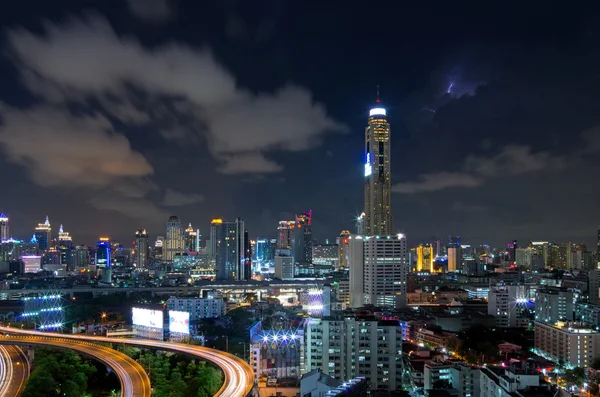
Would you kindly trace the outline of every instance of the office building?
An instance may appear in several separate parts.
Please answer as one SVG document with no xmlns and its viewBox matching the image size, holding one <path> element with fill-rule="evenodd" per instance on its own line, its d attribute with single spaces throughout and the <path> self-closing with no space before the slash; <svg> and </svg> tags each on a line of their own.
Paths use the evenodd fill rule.
<svg viewBox="0 0 600 397">
<path fill-rule="evenodd" d="M 567 321 L 573 321 L 574 317 L 574 303 L 573 292 L 567 288 L 551 287 L 545 287 L 536 291 L 535 302 L 535 321 L 542 323 L 553 324 L 560 320 Z"/>
<path fill-rule="evenodd" d="M 0 243 L 9 240 L 10 236 L 9 229 L 9 219 L 5 214 L 0 212 Z"/>
<path fill-rule="evenodd" d="M 278 230 L 277 249 L 292 249 L 293 234 L 295 225 L 295 221 L 280 221 L 279 223 Z"/>
<path fill-rule="evenodd" d="M 72 266 L 68 266 L 70 261 L 69 260 L 71 253 L 73 247 L 72 238 L 69 233 L 64 231 L 62 223 L 59 228 L 58 239 L 59 263 L 62 265 L 67 265 L 68 270 L 72 270 L 75 268 Z"/>
<path fill-rule="evenodd" d="M 34 232 L 34 236 L 37 241 L 39 249 L 43 251 L 49 250 L 51 246 L 51 225 L 48 216 L 46 216 L 45 222 L 40 224 L 36 227 Z"/>
<path fill-rule="evenodd" d="M 252 254 L 248 231 L 245 227 L 245 221 L 241 218 L 237 218 L 235 222 L 236 228 L 236 240 L 237 244 L 236 253 L 237 257 L 236 261 L 238 269 L 237 270 L 237 280 L 250 280 L 252 277 L 252 271 L 251 260 Z"/>
<path fill-rule="evenodd" d="M 461 270 L 462 266 L 462 253 L 460 241 L 460 236 L 449 236 L 447 251 L 448 259 L 448 272 L 456 272 Z"/>
<path fill-rule="evenodd" d="M 305 340 L 306 352 L 305 356 L 306 372 L 321 368 L 326 374 L 339 380 L 346 380 L 358 377 L 365 377 L 370 384 L 372 389 L 384 389 L 395 390 L 402 387 L 402 360 L 396 359 L 402 356 L 402 343 L 403 327 L 399 321 L 385 320 L 378 320 L 374 318 L 361 318 L 348 317 L 341 319 L 324 318 L 320 319 L 310 319 L 305 329 Z"/>
<path fill-rule="evenodd" d="M 217 280 L 221 281 L 226 280 L 246 280 L 251 278 L 251 258 L 250 245 L 247 231 L 243 219 L 238 218 L 233 222 L 226 222 L 219 218 L 214 218 L 211 223 L 210 251 L 215 263 Z"/>
<path fill-rule="evenodd" d="M 189 320 L 194 321 L 209 318 L 219 318 L 226 314 L 226 304 L 224 300 L 220 298 L 202 298 L 196 297 L 192 298 L 184 297 L 176 297 L 172 296 L 167 301 L 167 306 L 168 310 L 180 311 L 189 313 Z"/>
<path fill-rule="evenodd" d="M 529 326 L 528 291 L 525 285 L 511 285 L 499 284 L 490 288 L 488 298 L 488 315 L 496 317 L 496 326 L 503 328 L 525 327 Z"/>
<path fill-rule="evenodd" d="M 295 263 L 303 265 L 312 264 L 312 211 L 309 211 L 296 216 L 295 225 L 293 229 L 292 252 L 292 256 Z"/>
<path fill-rule="evenodd" d="M 515 262 L 516 265 L 522 267 L 529 269 L 532 265 L 533 255 L 533 251 L 531 247 L 520 247 L 515 250 L 516 259 Z"/>
<path fill-rule="evenodd" d="M 509 368 L 488 366 L 484 366 L 480 368 L 480 381 L 479 394 L 473 394 L 473 397 L 506 397 L 525 396 L 529 394 L 523 393 L 524 390 L 535 392 L 536 388 L 541 386 L 540 380 L 541 376 L 539 372 L 535 370 L 524 370 L 513 367 Z M 545 393 L 534 395 L 552 395 L 547 387 Z"/>
<path fill-rule="evenodd" d="M 590 328 L 560 321 L 556 325 L 546 324 L 535 322 L 534 328 L 536 353 L 541 355 L 557 363 L 562 360 L 567 365 L 573 367 L 589 367 L 592 362 L 600 355 L 600 332 Z"/>
<path fill-rule="evenodd" d="M 145 228 L 140 228 L 136 230 L 135 237 L 135 246 L 134 265 L 139 268 L 144 268 L 148 266 L 149 262 L 150 253 L 149 240 L 149 236 Z"/>
<path fill-rule="evenodd" d="M 181 255 L 185 250 L 185 239 L 184 230 L 178 217 L 176 216 L 171 216 L 166 223 L 166 233 L 165 244 L 163 248 L 163 261 L 169 263 L 173 262 L 175 255 Z"/>
<path fill-rule="evenodd" d="M 295 270 L 293 259 L 291 256 L 278 255 L 275 257 L 274 272 L 274 277 L 281 280 L 290 280 L 294 278 Z"/>
<path fill-rule="evenodd" d="M 480 370 L 478 367 L 461 364 L 457 364 L 450 368 L 451 380 L 452 387 L 458 391 L 458 397 L 475 397 L 480 395 Z"/>
<path fill-rule="evenodd" d="M 186 228 L 184 232 L 185 237 L 185 252 L 197 252 L 199 249 L 199 231 L 193 228 L 191 223 L 189 223 L 188 228 Z"/>
<path fill-rule="evenodd" d="M 351 233 L 347 230 L 342 230 L 340 234 L 336 239 L 337 244 L 338 248 L 339 266 L 342 270 L 348 268 L 348 260 L 349 240 Z"/>
<path fill-rule="evenodd" d="M 356 308 L 366 305 L 374 305 L 380 307 L 402 308 L 406 306 L 406 300 L 407 278 L 409 269 L 407 242 L 404 233 L 392 236 L 350 236 L 349 241 L 349 256 L 350 278 L 351 307 Z"/>
<path fill-rule="evenodd" d="M 339 250 L 337 244 L 318 244 L 312 246 L 312 262 L 316 265 L 325 265 L 334 267 L 336 270 L 339 266 Z"/>
<path fill-rule="evenodd" d="M 419 272 L 429 272 L 434 273 L 434 247 L 430 244 L 419 244 L 416 249 L 417 259 L 417 266 L 416 270 Z"/>
<path fill-rule="evenodd" d="M 369 114 L 368 125 L 365 130 L 365 165 L 364 173 L 365 181 L 364 194 L 365 204 L 364 233 L 368 236 L 387 236 L 393 234 L 391 202 L 391 188 L 390 183 L 391 179 L 390 164 L 390 125 L 387 119 L 387 113 L 385 108 L 381 107 L 379 96 L 376 102 L 376 107 L 370 110 Z"/>
<path fill-rule="evenodd" d="M 100 271 L 103 281 L 109 283 L 112 281 L 111 257 L 111 246 L 108 238 L 100 238 L 100 240 L 97 244 L 96 251 L 95 262 L 96 266 Z"/>
</svg>

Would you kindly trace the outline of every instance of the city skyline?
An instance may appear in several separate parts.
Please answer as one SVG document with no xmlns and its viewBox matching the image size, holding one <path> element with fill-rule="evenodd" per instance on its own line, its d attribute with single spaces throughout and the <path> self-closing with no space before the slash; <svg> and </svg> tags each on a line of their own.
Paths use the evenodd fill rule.
<svg viewBox="0 0 600 397">
<path fill-rule="evenodd" d="M 344 229 L 354 230 L 354 218 L 364 211 L 364 127 L 378 84 L 393 129 L 391 183 L 394 232 L 406 232 L 410 245 L 458 234 L 475 244 L 504 245 L 511 240 L 573 241 L 595 246 L 600 210 L 595 202 L 600 130 L 598 89 L 593 61 L 599 56 L 590 44 L 598 34 L 593 18 L 597 5 L 579 13 L 548 7 L 543 18 L 536 18 L 539 8 L 524 4 L 517 14 L 504 7 L 481 10 L 446 5 L 434 12 L 416 5 L 402 9 L 390 3 L 375 30 L 356 36 L 353 21 L 365 15 L 358 5 L 325 5 L 317 16 L 292 3 L 267 2 L 254 10 L 240 5 L 197 5 L 184 0 L 168 10 L 169 18 L 149 20 L 122 1 L 119 7 L 101 4 L 92 9 L 72 0 L 56 4 L 17 4 L 0 17 L 0 27 L 6 38 L 0 45 L 8 54 L 0 59 L 0 69 L 7 78 L 0 85 L 0 163 L 6 188 L 0 196 L 0 207 L 11 220 L 11 234 L 26 239 L 47 213 L 65 226 L 75 240 L 92 244 L 101 234 L 131 243 L 138 228 L 145 228 L 151 236 L 162 235 L 165 219 L 174 214 L 207 235 L 211 218 L 244 219 L 252 237 L 274 237 L 278 223 L 310 207 L 314 212 L 313 231 L 315 240 L 333 239 Z M 251 51 L 238 51 L 241 44 Z"/>
</svg>

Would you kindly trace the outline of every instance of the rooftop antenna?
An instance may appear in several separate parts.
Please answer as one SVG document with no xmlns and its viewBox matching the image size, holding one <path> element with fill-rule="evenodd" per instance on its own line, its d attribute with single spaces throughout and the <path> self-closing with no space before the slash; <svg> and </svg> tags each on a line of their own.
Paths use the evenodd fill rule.
<svg viewBox="0 0 600 397">
<path fill-rule="evenodd" d="M 377 94 L 376 99 L 376 103 L 380 103 L 379 85 L 376 86 Z"/>
</svg>

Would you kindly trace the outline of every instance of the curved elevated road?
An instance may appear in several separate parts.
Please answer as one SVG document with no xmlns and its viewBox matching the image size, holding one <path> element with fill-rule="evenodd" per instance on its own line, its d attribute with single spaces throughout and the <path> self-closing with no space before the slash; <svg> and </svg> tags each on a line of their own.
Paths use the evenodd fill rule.
<svg viewBox="0 0 600 397">
<path fill-rule="evenodd" d="M 0 332 L 14 334 L 31 337 L 35 336 L 40 337 L 52 337 L 60 339 L 65 339 L 90 342 L 119 343 L 140 347 L 150 348 L 181 353 L 193 356 L 211 362 L 220 367 L 224 374 L 224 381 L 223 385 L 216 395 L 224 397 L 245 397 L 249 395 L 254 385 L 254 376 L 253 371 L 249 364 L 237 357 L 221 351 L 199 346 L 177 343 L 138 339 L 122 338 L 97 337 L 80 335 L 48 333 L 36 331 L 31 331 L 7 327 L 0 327 Z"/>
<path fill-rule="evenodd" d="M 15 346 L 0 346 L 0 397 L 15 397 L 20 396 L 24 389 L 25 382 L 29 375 L 29 367 L 27 357 L 19 347 Z"/>
<path fill-rule="evenodd" d="M 17 335 L 0 338 L 0 345 L 38 345 L 73 350 L 92 357 L 110 367 L 118 375 L 121 385 L 121 397 L 151 397 L 150 379 L 142 367 L 134 360 L 122 353 L 110 348 L 93 343 L 82 341 L 63 338 L 61 334 L 33 335 Z"/>
</svg>

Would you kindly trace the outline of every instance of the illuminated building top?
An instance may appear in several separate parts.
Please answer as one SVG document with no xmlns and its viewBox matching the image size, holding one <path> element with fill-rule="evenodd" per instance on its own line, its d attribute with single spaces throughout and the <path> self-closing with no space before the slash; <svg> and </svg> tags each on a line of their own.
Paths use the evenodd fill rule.
<svg viewBox="0 0 600 397">
<path fill-rule="evenodd" d="M 191 236 L 195 236 L 196 234 L 196 230 L 193 228 L 191 223 L 189 223 L 189 225 L 187 229 L 185 231 L 186 235 Z"/>
<path fill-rule="evenodd" d="M 370 110 L 369 115 L 370 116 L 377 116 L 379 115 L 386 116 L 386 109 L 384 108 L 374 108 Z"/>
<path fill-rule="evenodd" d="M 220 218 L 214 218 L 211 222 L 211 224 L 222 224 L 223 222 L 224 221 Z"/>
<path fill-rule="evenodd" d="M 63 225 L 61 224 L 59 229 L 58 240 L 61 241 L 72 241 L 72 238 L 68 232 L 64 232 L 63 227 Z"/>
<path fill-rule="evenodd" d="M 44 223 L 39 223 L 35 230 L 40 230 L 40 231 L 44 230 L 47 231 L 51 230 L 51 224 L 50 224 L 48 216 L 47 215 Z"/>
<path fill-rule="evenodd" d="M 8 222 L 9 218 L 3 213 L 0 213 L 0 222 Z"/>
</svg>

